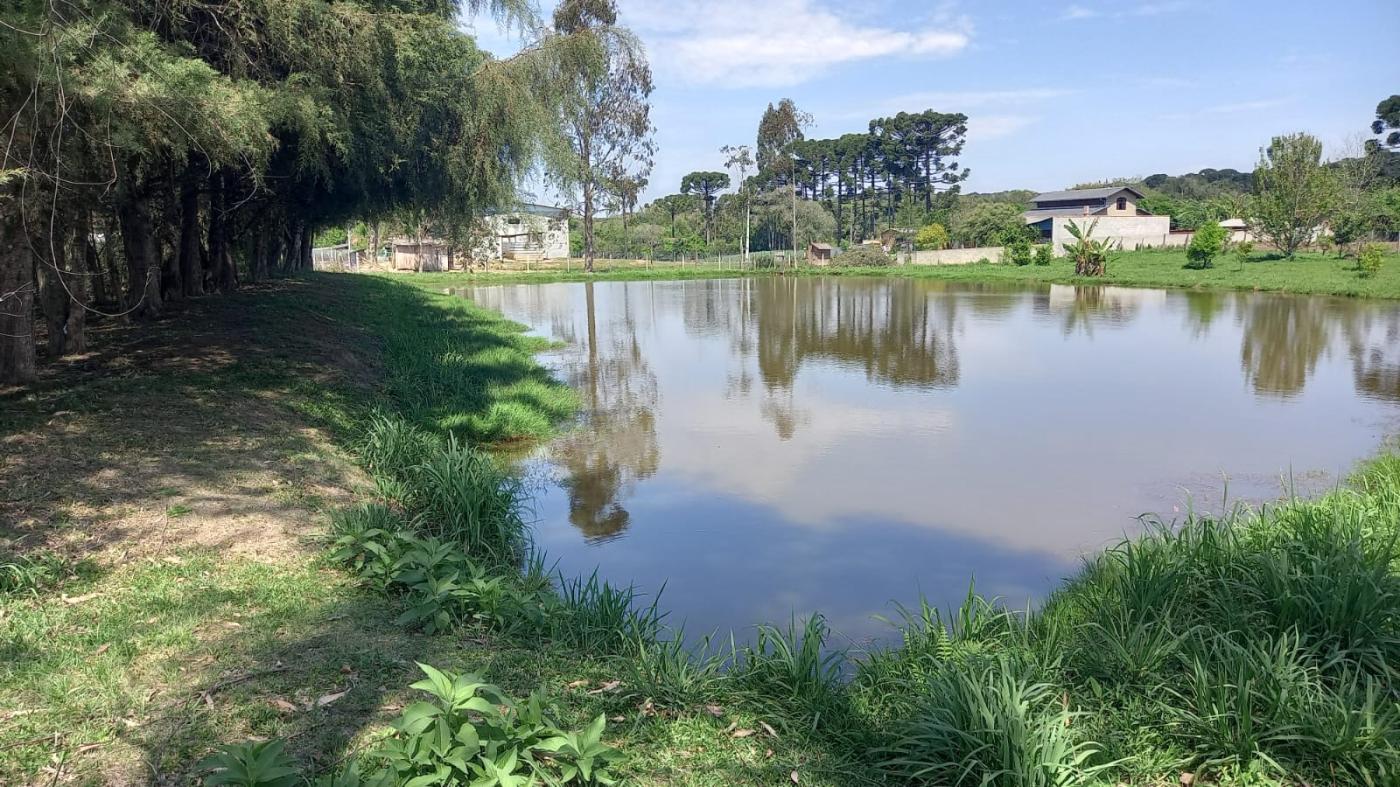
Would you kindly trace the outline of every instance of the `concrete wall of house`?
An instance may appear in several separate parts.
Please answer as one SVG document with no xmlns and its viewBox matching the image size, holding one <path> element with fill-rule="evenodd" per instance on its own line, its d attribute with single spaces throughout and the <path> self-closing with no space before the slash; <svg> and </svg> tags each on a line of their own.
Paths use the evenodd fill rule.
<svg viewBox="0 0 1400 787">
<path fill-rule="evenodd" d="M 503 236 L 517 236 L 523 233 L 537 235 L 540 248 L 540 259 L 558 259 L 568 257 L 570 249 L 568 219 L 555 219 L 529 214 L 501 214 L 488 217 L 487 225 L 496 236 L 493 251 L 491 242 L 483 242 L 481 252 L 493 253 L 492 259 L 500 259 L 503 255 L 503 249 L 499 239 Z"/>
<path fill-rule="evenodd" d="M 1111 216 L 1137 216 L 1137 207 L 1136 198 L 1131 192 L 1123 191 L 1108 198 L 1106 205 L 1106 215 Z M 1124 203 L 1124 208 L 1118 209 L 1118 199 L 1122 199 Z"/>
<path fill-rule="evenodd" d="M 1091 238 L 1103 240 L 1110 240 L 1120 244 L 1124 250 L 1132 250 L 1140 248 L 1184 245 L 1189 242 L 1189 236 L 1184 241 L 1180 240 L 1181 234 L 1170 233 L 1170 216 L 1102 216 L 1090 218 L 1058 217 L 1053 219 L 1052 236 L 1052 248 L 1056 256 L 1065 256 L 1063 245 L 1074 241 L 1067 229 L 1069 222 L 1073 221 L 1082 228 L 1092 227 Z"/>
<path fill-rule="evenodd" d="M 912 265 L 953 265 L 975 263 L 981 261 L 996 262 L 1000 260 L 1004 247 L 979 247 L 971 248 L 914 251 L 909 261 Z"/>
</svg>

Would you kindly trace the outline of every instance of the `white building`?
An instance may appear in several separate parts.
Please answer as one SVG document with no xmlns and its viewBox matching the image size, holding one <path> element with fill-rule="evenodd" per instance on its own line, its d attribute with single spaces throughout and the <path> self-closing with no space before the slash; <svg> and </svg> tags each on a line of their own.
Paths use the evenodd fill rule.
<svg viewBox="0 0 1400 787">
<path fill-rule="evenodd" d="M 480 260 L 538 260 L 566 258 L 570 256 L 570 244 L 568 212 L 562 208 L 533 204 L 521 204 L 514 209 L 488 213 L 485 217 L 488 234 L 473 248 L 473 256 Z"/>
</svg>

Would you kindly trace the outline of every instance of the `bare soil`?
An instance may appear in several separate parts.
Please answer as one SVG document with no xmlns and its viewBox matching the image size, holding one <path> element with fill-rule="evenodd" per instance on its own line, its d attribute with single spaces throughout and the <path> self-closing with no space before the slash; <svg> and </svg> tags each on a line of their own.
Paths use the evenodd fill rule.
<svg viewBox="0 0 1400 787">
<path fill-rule="evenodd" d="M 289 290 L 306 285 L 285 280 L 230 297 L 211 297 L 190 301 L 157 323 L 136 325 L 112 321 L 90 328 L 90 353 L 45 364 L 39 384 L 24 390 L 0 391 L 0 554 L 50 549 L 107 563 L 198 546 L 272 561 L 305 552 L 309 536 L 324 525 L 323 507 L 344 504 L 364 478 L 326 435 L 289 406 L 290 392 L 279 386 L 271 365 L 294 363 L 293 376 L 318 386 L 343 385 L 366 388 L 377 378 L 373 341 L 347 326 L 306 311 L 278 307 L 294 298 L 267 298 L 268 290 Z M 280 294 L 334 299 L 334 287 Z"/>
</svg>

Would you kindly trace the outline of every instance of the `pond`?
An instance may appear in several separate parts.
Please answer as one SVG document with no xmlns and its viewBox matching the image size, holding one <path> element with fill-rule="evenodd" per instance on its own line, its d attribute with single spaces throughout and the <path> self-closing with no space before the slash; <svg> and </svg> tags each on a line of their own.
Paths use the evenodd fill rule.
<svg viewBox="0 0 1400 787">
<path fill-rule="evenodd" d="M 582 396 L 582 423 L 528 458 L 528 471 L 538 480 L 535 538 L 567 576 L 592 573 L 653 592 L 663 586 L 662 605 L 689 633 L 732 630 L 743 640 L 754 622 L 781 622 L 821 610 L 836 632 L 833 645 L 861 645 L 892 633 L 874 614 L 891 614 L 890 601 L 956 606 L 970 587 L 1019 607 L 1043 598 L 1092 551 L 1142 531 L 1139 515 L 1156 511 L 1164 520 L 1328 488 L 1393 432 L 1400 402 L 1400 303 L 1257 294 L 1062 286 L 1013 287 L 874 278 L 775 277 L 692 281 L 568 283 L 471 288 L 461 293 L 564 344 L 543 359 Z"/>
</svg>

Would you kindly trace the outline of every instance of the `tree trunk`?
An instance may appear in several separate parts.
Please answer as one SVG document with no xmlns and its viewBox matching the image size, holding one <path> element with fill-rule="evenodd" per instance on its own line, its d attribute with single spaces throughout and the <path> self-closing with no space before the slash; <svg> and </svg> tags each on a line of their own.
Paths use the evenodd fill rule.
<svg viewBox="0 0 1400 787">
<path fill-rule="evenodd" d="M 180 276 L 183 288 L 183 294 L 187 296 L 198 296 L 203 294 L 204 274 L 202 263 L 202 247 L 200 234 L 201 230 L 199 216 L 199 182 L 192 174 L 188 174 L 182 185 L 180 200 L 180 217 L 181 223 L 178 255 Z"/>
<path fill-rule="evenodd" d="M 254 232 L 250 270 L 251 279 L 255 282 L 266 280 L 269 275 L 269 256 L 271 252 L 272 238 L 268 231 L 261 229 L 255 228 Z"/>
<path fill-rule="evenodd" d="M 120 224 L 128 275 L 126 308 L 132 319 L 154 319 L 160 316 L 163 304 L 161 297 L 158 254 L 150 220 L 149 206 L 145 197 L 133 193 L 128 185 L 121 181 L 121 192 L 118 196 L 118 220 Z"/>
<path fill-rule="evenodd" d="M 75 233 L 77 243 L 76 258 L 89 282 L 87 289 L 92 302 L 106 304 L 110 298 L 104 267 L 92 238 L 90 213 L 86 210 L 81 210 L 77 217 Z"/>
<path fill-rule="evenodd" d="M 284 273 L 289 273 L 295 270 L 296 261 L 300 250 L 302 237 L 306 231 L 305 224 L 301 219 L 296 219 L 292 223 L 289 241 L 284 250 L 281 267 Z"/>
<path fill-rule="evenodd" d="M 9 204 L 0 211 L 0 384 L 19 384 L 32 382 L 37 375 L 33 326 L 33 300 L 34 296 L 32 255 L 29 245 L 22 237 L 22 224 L 16 209 L 12 214 L 9 209 L 16 206 Z"/>
<path fill-rule="evenodd" d="M 211 190 L 209 218 L 209 237 L 210 265 L 215 278 L 217 288 L 220 292 L 227 293 L 237 289 L 237 273 L 229 246 L 227 234 L 227 218 L 225 189 L 226 181 L 224 172 L 220 172 L 215 175 Z"/>
<path fill-rule="evenodd" d="M 77 272 L 75 263 L 71 263 L 64 239 L 57 238 L 48 243 L 39 238 L 35 244 L 48 259 L 36 258 L 35 275 L 42 312 L 45 318 L 47 336 L 46 354 L 53 359 L 82 349 L 85 345 L 83 333 L 86 296 L 82 275 Z"/>
<path fill-rule="evenodd" d="M 313 239 L 314 233 L 310 227 L 303 224 L 303 228 L 301 234 L 297 268 L 301 270 L 311 271 L 313 267 Z"/>
<path fill-rule="evenodd" d="M 583 220 L 584 242 L 584 271 L 590 273 L 594 272 L 595 249 L 594 240 L 594 227 L 593 184 L 588 179 L 583 182 Z"/>
</svg>

